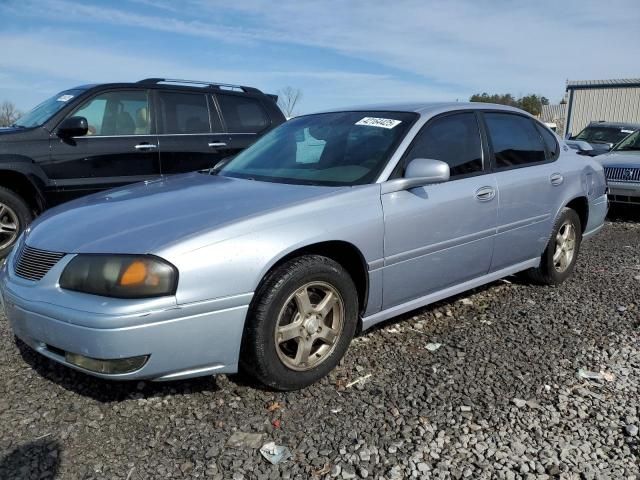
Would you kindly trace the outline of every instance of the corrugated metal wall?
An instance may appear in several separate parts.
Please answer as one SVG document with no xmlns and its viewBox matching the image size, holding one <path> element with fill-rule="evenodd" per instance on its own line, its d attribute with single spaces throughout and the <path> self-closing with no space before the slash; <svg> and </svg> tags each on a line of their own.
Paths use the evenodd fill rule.
<svg viewBox="0 0 640 480">
<path fill-rule="evenodd" d="M 612 121 L 640 123 L 640 88 L 606 88 L 574 89 L 573 94 L 573 104 L 571 110 L 570 129 L 574 136 L 592 121 Z"/>
</svg>

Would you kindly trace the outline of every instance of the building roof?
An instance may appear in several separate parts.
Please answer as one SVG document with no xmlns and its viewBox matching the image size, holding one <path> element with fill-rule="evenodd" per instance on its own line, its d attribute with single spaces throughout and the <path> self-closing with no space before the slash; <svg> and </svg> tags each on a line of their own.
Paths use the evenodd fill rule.
<svg viewBox="0 0 640 480">
<path fill-rule="evenodd" d="M 629 88 L 640 87 L 640 78 L 631 78 L 629 79 L 619 79 L 597 80 L 568 80 L 567 83 L 566 90 L 576 89 L 591 88 Z"/>
<path fill-rule="evenodd" d="M 566 104 L 550 104 L 548 105 L 542 105 L 541 118 L 542 122 L 553 122 L 558 119 L 564 119 L 566 116 Z"/>
</svg>

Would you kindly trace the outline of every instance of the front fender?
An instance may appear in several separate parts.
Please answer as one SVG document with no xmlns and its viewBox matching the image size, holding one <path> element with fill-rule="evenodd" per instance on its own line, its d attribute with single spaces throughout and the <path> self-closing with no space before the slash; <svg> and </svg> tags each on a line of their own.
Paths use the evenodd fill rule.
<svg viewBox="0 0 640 480">
<path fill-rule="evenodd" d="M 353 245 L 360 251 L 367 265 L 374 265 L 383 257 L 383 242 L 384 228 L 379 185 L 371 185 L 354 189 L 316 202 L 300 205 L 268 215 L 265 224 L 265 218 L 260 219 L 260 228 L 250 229 L 243 234 L 175 256 L 170 250 L 156 253 L 178 267 L 180 279 L 176 296 L 179 304 L 196 302 L 254 292 L 264 275 L 280 260 L 295 251 L 310 245 L 331 241 L 342 241 Z M 256 220 L 249 219 L 247 227 Z"/>
</svg>

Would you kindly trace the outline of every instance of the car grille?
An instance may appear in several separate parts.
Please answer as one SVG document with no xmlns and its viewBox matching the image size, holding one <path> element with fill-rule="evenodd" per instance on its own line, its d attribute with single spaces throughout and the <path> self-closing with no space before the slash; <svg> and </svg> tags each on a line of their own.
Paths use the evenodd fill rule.
<svg viewBox="0 0 640 480">
<path fill-rule="evenodd" d="M 605 167 L 605 173 L 607 180 L 623 182 L 640 182 L 640 168 L 628 167 Z"/>
<path fill-rule="evenodd" d="M 34 248 L 24 245 L 17 254 L 17 259 L 15 263 L 15 272 L 18 276 L 28 280 L 37 281 L 43 278 L 49 271 L 66 253 L 62 253 L 46 251 Z"/>
</svg>

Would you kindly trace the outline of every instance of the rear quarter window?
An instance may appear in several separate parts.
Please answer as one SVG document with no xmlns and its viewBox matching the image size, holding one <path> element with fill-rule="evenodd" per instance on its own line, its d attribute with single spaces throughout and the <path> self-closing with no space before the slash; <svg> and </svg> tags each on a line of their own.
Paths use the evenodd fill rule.
<svg viewBox="0 0 640 480">
<path fill-rule="evenodd" d="M 536 125 L 544 142 L 545 146 L 547 150 L 547 160 L 556 160 L 559 155 L 559 144 L 556 137 L 553 133 L 543 126 L 539 124 Z"/>
<path fill-rule="evenodd" d="M 257 99 L 232 95 L 217 94 L 221 112 L 229 133 L 257 133 L 267 128 L 270 124 L 269 119 L 260 103 Z"/>
</svg>

